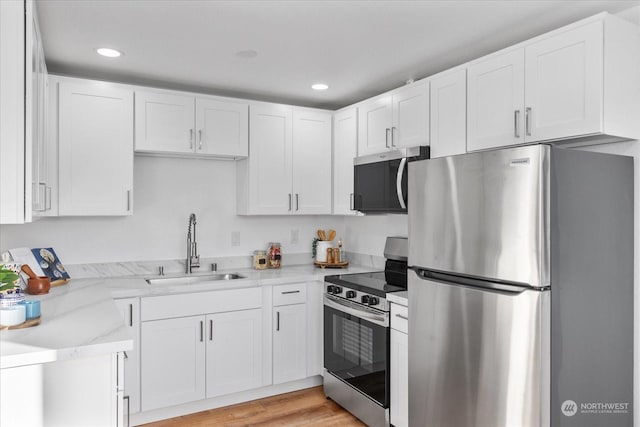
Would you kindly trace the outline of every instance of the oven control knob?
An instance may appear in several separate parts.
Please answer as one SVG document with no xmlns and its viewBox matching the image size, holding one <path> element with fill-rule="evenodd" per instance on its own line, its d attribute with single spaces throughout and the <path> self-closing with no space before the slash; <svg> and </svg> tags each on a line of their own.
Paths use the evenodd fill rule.
<svg viewBox="0 0 640 427">
<path fill-rule="evenodd" d="M 332 294 L 334 289 L 334 285 L 328 285 L 327 288 L 327 293 Z"/>
<path fill-rule="evenodd" d="M 372 296 L 371 296 L 368 303 L 369 305 L 374 306 L 378 304 L 379 304 L 379 298 Z"/>
<path fill-rule="evenodd" d="M 334 294 L 338 294 L 342 293 L 342 288 L 339 286 L 334 286 L 332 292 Z"/>
<path fill-rule="evenodd" d="M 363 295 L 361 298 L 361 302 L 364 304 L 369 304 L 370 300 L 371 297 L 368 295 Z"/>
<path fill-rule="evenodd" d="M 356 297 L 356 292 L 351 290 L 350 290 L 346 292 L 346 298 L 351 299 Z"/>
</svg>

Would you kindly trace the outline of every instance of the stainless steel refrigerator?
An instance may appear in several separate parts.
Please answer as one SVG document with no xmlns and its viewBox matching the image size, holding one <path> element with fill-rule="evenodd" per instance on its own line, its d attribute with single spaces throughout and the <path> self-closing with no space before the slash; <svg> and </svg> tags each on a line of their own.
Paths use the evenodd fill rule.
<svg viewBox="0 0 640 427">
<path fill-rule="evenodd" d="M 633 175 L 633 158 L 535 145 L 420 161 L 409 164 L 409 314 L 409 424 L 413 426 L 454 427 L 549 426 L 576 427 L 631 426 L 633 422 Z"/>
</svg>

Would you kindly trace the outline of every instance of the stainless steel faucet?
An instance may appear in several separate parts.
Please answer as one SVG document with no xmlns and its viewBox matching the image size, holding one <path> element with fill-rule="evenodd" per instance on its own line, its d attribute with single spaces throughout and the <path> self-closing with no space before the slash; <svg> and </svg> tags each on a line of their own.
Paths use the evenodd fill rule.
<svg viewBox="0 0 640 427">
<path fill-rule="evenodd" d="M 189 274 L 193 272 L 193 268 L 200 268 L 199 257 L 197 252 L 196 231 L 196 216 L 192 212 L 189 218 L 189 222 L 187 238 L 187 245 L 186 268 L 186 273 Z M 191 233 L 193 228 L 193 234 Z"/>
</svg>

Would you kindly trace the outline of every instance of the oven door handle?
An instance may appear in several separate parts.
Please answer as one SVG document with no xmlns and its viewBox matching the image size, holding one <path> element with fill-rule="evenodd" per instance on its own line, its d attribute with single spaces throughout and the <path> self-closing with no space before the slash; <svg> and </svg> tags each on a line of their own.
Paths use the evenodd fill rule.
<svg viewBox="0 0 640 427">
<path fill-rule="evenodd" d="M 365 307 L 358 304 L 343 300 L 334 296 L 325 294 L 324 297 L 324 305 L 353 316 L 380 326 L 389 327 L 389 313 Z"/>
</svg>

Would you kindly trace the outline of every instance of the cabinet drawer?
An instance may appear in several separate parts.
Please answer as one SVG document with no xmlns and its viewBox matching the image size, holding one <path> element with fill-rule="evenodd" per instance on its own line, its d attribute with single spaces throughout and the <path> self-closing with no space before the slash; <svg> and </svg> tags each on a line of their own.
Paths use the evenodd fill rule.
<svg viewBox="0 0 640 427">
<path fill-rule="evenodd" d="M 404 333 L 408 333 L 408 307 L 407 307 L 392 303 L 391 306 L 391 328 L 399 331 Z"/>
<path fill-rule="evenodd" d="M 273 287 L 273 305 L 276 306 L 293 304 L 306 303 L 306 283 L 294 283 L 296 284 L 279 285 Z"/>
<path fill-rule="evenodd" d="M 141 321 L 145 321 L 206 314 L 261 308 L 262 304 L 262 291 L 260 287 L 233 289 L 206 292 L 147 297 L 141 298 Z"/>
</svg>

